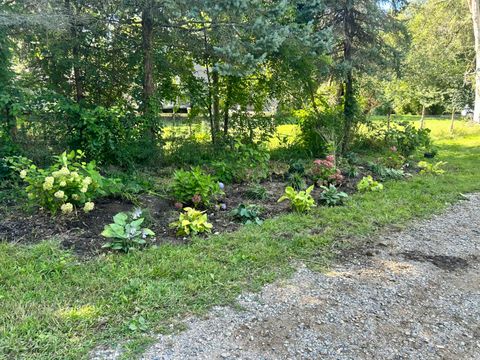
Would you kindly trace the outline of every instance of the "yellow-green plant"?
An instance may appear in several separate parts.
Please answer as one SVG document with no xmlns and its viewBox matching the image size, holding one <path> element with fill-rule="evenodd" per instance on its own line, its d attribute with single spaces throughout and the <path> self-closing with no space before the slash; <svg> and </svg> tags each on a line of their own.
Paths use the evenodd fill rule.
<svg viewBox="0 0 480 360">
<path fill-rule="evenodd" d="M 416 165 L 421 169 L 420 174 L 427 174 L 440 175 L 444 173 L 445 173 L 445 170 L 441 168 L 448 163 L 441 161 L 434 163 L 436 164 L 429 163 L 425 161 L 421 161 Z"/>
<path fill-rule="evenodd" d="M 103 179 L 96 169 L 96 166 L 94 162 L 87 163 L 83 161 L 84 155 L 83 151 L 78 150 L 67 153 L 65 152 L 60 155 L 54 157 L 54 164 L 48 168 L 44 169 L 39 168 L 28 159 L 24 158 L 14 157 L 8 159 L 11 168 L 18 171 L 20 177 L 27 185 L 25 189 L 27 193 L 28 198 L 31 203 L 49 211 L 50 213 L 55 214 L 60 211 L 64 214 L 68 214 L 77 209 L 81 209 L 85 212 L 89 212 L 93 210 L 95 205 L 93 201 L 98 194 Z"/>
<path fill-rule="evenodd" d="M 371 191 L 373 192 L 378 191 L 382 191 L 383 189 L 383 184 L 373 179 L 372 176 L 368 175 L 368 176 L 362 178 L 357 185 L 357 190 L 361 192 L 367 192 Z"/>
<path fill-rule="evenodd" d="M 200 233 L 205 233 L 211 232 L 213 225 L 208 222 L 208 216 L 204 211 L 200 211 L 190 207 L 186 207 L 183 212 L 179 216 L 179 220 L 171 223 L 169 227 L 177 229 L 177 235 L 194 235 Z"/>
<path fill-rule="evenodd" d="M 279 198 L 277 202 L 281 202 L 285 200 L 289 200 L 291 205 L 292 209 L 297 212 L 309 212 L 312 208 L 316 206 L 315 201 L 311 194 L 315 186 L 312 185 L 304 191 L 295 191 L 294 187 L 288 186 L 285 190 L 284 195 Z"/>
</svg>

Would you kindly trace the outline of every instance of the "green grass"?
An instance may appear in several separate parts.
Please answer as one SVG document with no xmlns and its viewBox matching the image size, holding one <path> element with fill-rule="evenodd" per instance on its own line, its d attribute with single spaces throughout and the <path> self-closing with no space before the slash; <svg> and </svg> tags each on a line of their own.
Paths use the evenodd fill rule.
<svg viewBox="0 0 480 360">
<path fill-rule="evenodd" d="M 380 193 L 356 194 L 345 207 L 331 208 L 320 207 L 308 215 L 291 214 L 268 220 L 260 227 L 246 226 L 234 233 L 213 236 L 206 240 L 196 239 L 188 246 L 168 245 L 126 255 L 110 255 L 82 261 L 60 248 L 54 239 L 32 246 L 0 244 L 0 359 L 71 359 L 86 358 L 91 349 L 98 345 L 113 346 L 122 342 L 128 351 L 126 358 L 131 358 L 149 343 L 149 334 L 164 331 L 171 331 L 170 324 L 180 326 L 179 319 L 183 315 L 204 312 L 213 305 L 228 304 L 242 291 L 256 290 L 266 283 L 292 273 L 292 260 L 304 260 L 309 264 L 324 266 L 330 261 L 335 247 L 348 246 L 388 226 L 403 226 L 414 218 L 425 217 L 460 199 L 460 194 L 480 190 L 480 129 L 465 126 L 462 136 L 443 136 L 443 121 L 431 121 L 426 124 L 432 127 L 440 149 L 439 160 L 448 161 L 447 174 L 440 176 L 419 176 L 406 181 L 393 181 L 385 184 L 385 191 Z"/>
</svg>

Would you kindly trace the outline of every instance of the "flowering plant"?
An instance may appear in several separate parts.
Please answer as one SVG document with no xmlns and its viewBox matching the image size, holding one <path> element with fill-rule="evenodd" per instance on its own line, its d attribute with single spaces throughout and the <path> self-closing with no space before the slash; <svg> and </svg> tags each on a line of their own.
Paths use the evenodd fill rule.
<svg viewBox="0 0 480 360">
<path fill-rule="evenodd" d="M 318 159 L 314 161 L 310 172 L 313 179 L 319 186 L 331 184 L 341 184 L 344 178 L 340 170 L 336 166 L 335 162 L 336 162 L 334 155 L 329 155 L 324 159 Z"/>
<path fill-rule="evenodd" d="M 92 211 L 95 206 L 93 201 L 98 194 L 102 183 L 102 176 L 97 172 L 95 162 L 87 163 L 83 161 L 84 155 L 82 151 L 78 150 L 67 153 L 65 152 L 55 158 L 54 164 L 48 168 L 44 169 L 39 168 L 28 159 L 19 157 L 13 157 L 8 159 L 11 168 L 17 171 L 20 177 L 27 185 L 26 190 L 29 201 L 38 206 L 54 214 L 60 211 L 64 214 L 70 214 L 75 210 L 80 208 L 86 213 Z"/>
</svg>

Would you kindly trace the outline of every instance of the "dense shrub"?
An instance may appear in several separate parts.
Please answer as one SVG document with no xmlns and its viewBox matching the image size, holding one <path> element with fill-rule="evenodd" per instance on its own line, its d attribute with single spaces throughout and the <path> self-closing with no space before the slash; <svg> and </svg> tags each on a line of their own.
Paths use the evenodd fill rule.
<svg viewBox="0 0 480 360">
<path fill-rule="evenodd" d="M 83 161 L 84 155 L 83 151 L 78 150 L 67 153 L 65 152 L 58 156 L 53 157 L 55 160 L 53 165 L 45 169 L 38 168 L 28 159 L 20 157 L 13 157 L 9 159 L 12 168 L 18 172 L 20 177 L 27 183 L 26 189 L 28 197 L 31 203 L 47 210 L 55 215 L 60 209 L 63 214 L 68 214 L 81 207 L 85 213 L 93 210 L 94 206 L 93 200 L 101 194 L 103 178 L 99 173 L 94 162 L 87 163 Z"/>
</svg>

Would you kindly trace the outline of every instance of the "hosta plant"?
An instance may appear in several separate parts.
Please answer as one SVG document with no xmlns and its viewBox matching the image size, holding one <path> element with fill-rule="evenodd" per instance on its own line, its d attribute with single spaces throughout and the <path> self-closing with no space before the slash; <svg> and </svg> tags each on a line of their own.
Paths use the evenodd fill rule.
<svg viewBox="0 0 480 360">
<path fill-rule="evenodd" d="M 170 224 L 170 227 L 177 229 L 177 235 L 181 235 L 185 236 L 211 232 L 213 225 L 208 222 L 208 216 L 204 211 L 200 211 L 190 207 L 186 207 L 182 213 L 180 213 L 178 221 L 176 221 Z"/>
<path fill-rule="evenodd" d="M 95 162 L 91 162 L 87 163 L 83 161 L 84 155 L 83 151 L 78 150 L 67 153 L 65 152 L 60 155 L 54 157 L 54 164 L 45 169 L 39 168 L 26 158 L 15 157 L 9 159 L 10 167 L 18 172 L 20 177 L 27 185 L 25 189 L 29 200 L 32 204 L 47 210 L 53 215 L 60 211 L 64 214 L 68 214 L 78 209 L 88 212 L 92 211 L 95 205 L 93 201 L 97 196 L 102 195 L 102 186 L 104 179 L 97 170 Z"/>
<path fill-rule="evenodd" d="M 361 192 L 369 192 L 382 191 L 383 189 L 383 184 L 373 179 L 372 176 L 368 175 L 368 176 L 362 178 L 358 184 L 357 185 L 357 190 Z"/>
<path fill-rule="evenodd" d="M 290 201 L 291 206 L 293 211 L 300 212 L 309 212 L 312 208 L 316 206 L 315 201 L 311 194 L 315 186 L 312 185 L 304 191 L 300 191 L 296 192 L 294 188 L 290 186 L 286 188 L 283 196 L 278 199 L 278 203 L 286 200 Z"/>
<path fill-rule="evenodd" d="M 114 223 L 105 226 L 101 235 L 112 240 L 102 247 L 125 252 L 130 251 L 144 245 L 146 243 L 146 239 L 155 235 L 153 231 L 147 228 L 142 228 L 142 224 L 144 223 L 144 219 L 142 216 L 142 212 L 139 208 L 130 213 L 123 212 L 119 213 L 113 217 Z"/>
<path fill-rule="evenodd" d="M 344 192 L 340 191 L 333 185 L 329 185 L 328 187 L 324 186 L 320 186 L 323 191 L 321 194 L 320 199 L 325 205 L 330 206 L 335 206 L 342 205 L 348 197 L 348 194 Z"/>
<path fill-rule="evenodd" d="M 264 222 L 260 219 L 261 212 L 260 208 L 256 205 L 252 204 L 249 205 L 241 204 L 233 210 L 231 212 L 231 216 L 245 224 L 256 224 L 260 225 Z"/>
<path fill-rule="evenodd" d="M 445 171 L 445 170 L 441 168 L 448 163 L 441 161 L 440 161 L 433 164 L 425 161 L 421 161 L 417 164 L 419 168 L 421 168 L 420 174 L 427 174 L 440 175 L 446 172 Z"/>
</svg>

